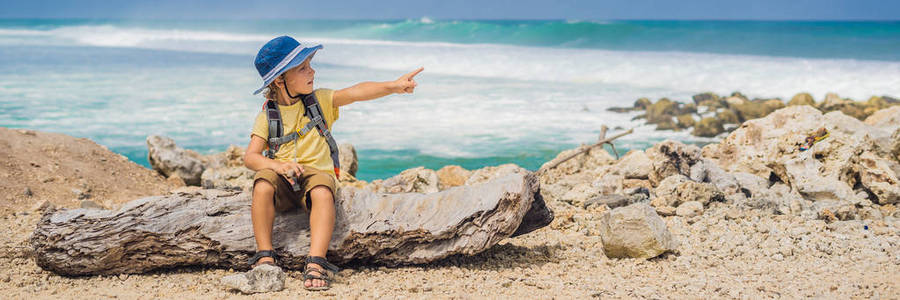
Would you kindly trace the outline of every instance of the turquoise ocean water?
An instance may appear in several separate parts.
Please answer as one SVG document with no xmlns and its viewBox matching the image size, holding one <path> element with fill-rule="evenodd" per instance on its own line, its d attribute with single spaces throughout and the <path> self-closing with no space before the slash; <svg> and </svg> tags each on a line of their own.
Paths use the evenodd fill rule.
<svg viewBox="0 0 900 300">
<path fill-rule="evenodd" d="M 658 132 L 630 118 L 634 115 L 607 113 L 605 107 L 630 105 L 638 97 L 666 97 L 687 102 L 692 94 L 708 91 L 727 94 L 737 90 L 751 97 L 790 97 L 798 92 L 811 92 L 819 101 L 828 91 L 861 100 L 873 95 L 900 96 L 900 22 L 638 21 L 462 21 L 421 19 L 414 20 L 374 21 L 359 20 L 319 21 L 276 20 L 258 21 L 4 20 L 0 20 L 0 127 L 39 129 L 89 138 L 147 167 L 145 137 L 152 134 L 170 135 L 179 145 L 205 154 L 223 150 L 230 144 L 247 145 L 252 120 L 262 105 L 261 97 L 249 94 L 261 83 L 251 61 L 259 47 L 272 37 L 288 33 L 304 43 L 322 43 L 324 47 L 312 62 L 317 71 L 316 87 L 339 89 L 361 81 L 388 81 L 419 66 L 425 67 L 414 95 L 396 95 L 344 107 L 334 128 L 337 141 L 355 144 L 360 158 L 359 178 L 369 180 L 387 177 L 417 165 L 435 169 L 450 163 L 471 169 L 511 162 L 534 170 L 561 150 L 596 140 L 600 125 L 637 129 L 616 143 L 620 150 L 642 148 L 667 138 L 697 143 L 711 142 L 682 132 Z"/>
</svg>

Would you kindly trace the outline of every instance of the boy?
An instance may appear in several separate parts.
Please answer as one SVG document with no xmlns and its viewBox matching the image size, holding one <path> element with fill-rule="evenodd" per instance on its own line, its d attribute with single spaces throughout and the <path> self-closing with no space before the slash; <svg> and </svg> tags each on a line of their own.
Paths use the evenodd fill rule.
<svg viewBox="0 0 900 300">
<path fill-rule="evenodd" d="M 257 172 L 254 181 L 252 194 L 251 215 L 258 253 L 250 260 L 251 268 L 263 264 L 275 264 L 275 255 L 271 240 L 275 211 L 285 211 L 299 207 L 310 214 L 310 251 L 304 273 L 304 288 L 311 290 L 324 290 L 330 288 L 333 274 L 338 268 L 324 260 L 334 227 L 335 214 L 334 196 L 337 186 L 336 162 L 332 160 L 327 131 L 311 130 L 275 148 L 271 159 L 261 154 L 269 145 L 269 122 L 265 109 L 256 118 L 244 160 L 246 167 Z M 256 94 L 267 88 L 266 100 L 276 102 L 285 136 L 306 127 L 311 120 L 305 114 L 303 99 L 314 95 L 318 102 L 325 128 L 329 129 L 339 116 L 339 107 L 358 101 L 370 100 L 396 93 L 412 93 L 417 85 L 412 78 L 424 69 L 422 67 L 393 81 L 381 82 L 363 82 L 341 90 L 313 89 L 315 71 L 309 64 L 312 57 L 323 46 L 303 47 L 294 38 L 283 36 L 271 40 L 260 49 L 255 61 L 255 65 L 264 82 Z"/>
</svg>

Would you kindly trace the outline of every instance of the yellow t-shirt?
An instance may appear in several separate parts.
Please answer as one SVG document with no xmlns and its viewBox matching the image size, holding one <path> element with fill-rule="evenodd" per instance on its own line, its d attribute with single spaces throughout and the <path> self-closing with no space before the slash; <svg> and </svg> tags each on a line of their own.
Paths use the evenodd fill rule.
<svg viewBox="0 0 900 300">
<path fill-rule="evenodd" d="M 293 141 L 281 145 L 275 155 L 275 161 L 295 161 L 302 165 L 308 165 L 320 170 L 327 172 L 336 178 L 334 170 L 334 165 L 330 156 L 330 149 L 325 138 L 320 135 L 317 130 L 313 130 Z M 310 122 L 309 118 L 304 115 L 305 108 L 301 100 L 289 106 L 278 105 L 281 115 L 284 135 L 287 135 L 300 129 Z M 317 98 L 327 125 L 330 130 L 339 116 L 339 108 L 332 105 L 333 90 L 327 89 L 318 89 L 314 91 Z M 251 133 L 268 141 L 268 121 L 264 109 L 257 116 Z"/>
</svg>

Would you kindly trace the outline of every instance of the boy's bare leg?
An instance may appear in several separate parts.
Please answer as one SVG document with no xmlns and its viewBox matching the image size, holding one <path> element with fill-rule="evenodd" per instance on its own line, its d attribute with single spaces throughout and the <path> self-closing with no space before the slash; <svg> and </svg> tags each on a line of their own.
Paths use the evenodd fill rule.
<svg viewBox="0 0 900 300">
<path fill-rule="evenodd" d="M 255 239 L 257 244 L 257 250 L 273 250 L 272 241 L 271 242 L 275 214 L 275 210 L 273 198 L 274 194 L 274 188 L 271 183 L 264 180 L 257 180 L 254 184 L 252 196 L 251 212 L 251 216 Z M 274 259 L 270 257 L 264 257 L 259 259 L 258 263 L 267 262 L 274 262 Z"/>
<path fill-rule="evenodd" d="M 331 239 L 334 227 L 335 217 L 335 210 L 332 192 L 330 188 L 323 186 L 318 186 L 310 190 L 309 194 L 312 204 L 310 215 L 310 236 L 311 242 L 309 256 L 316 256 L 325 257 L 327 252 L 328 245 Z M 324 281 L 317 279 L 309 279 L 304 284 L 308 287 L 317 287 L 326 285 Z M 324 267 L 317 264 L 311 263 L 310 266 L 319 270 L 324 270 Z"/>
</svg>

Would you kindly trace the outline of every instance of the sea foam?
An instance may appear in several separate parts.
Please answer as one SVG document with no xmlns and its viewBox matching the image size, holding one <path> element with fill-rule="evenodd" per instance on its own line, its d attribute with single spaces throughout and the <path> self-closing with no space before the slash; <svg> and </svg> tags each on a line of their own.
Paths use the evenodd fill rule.
<svg viewBox="0 0 900 300">
<path fill-rule="evenodd" d="M 559 149 L 596 140 L 600 126 L 636 128 L 636 132 L 616 142 L 622 148 L 640 148 L 667 138 L 696 142 L 712 141 L 681 132 L 656 131 L 631 115 L 605 112 L 611 106 L 629 106 L 637 97 L 666 98 L 690 102 L 690 96 L 705 90 L 727 95 L 736 90 L 752 97 L 777 97 L 788 99 L 797 92 L 811 92 L 818 101 L 829 91 L 861 101 L 872 95 L 900 95 L 900 62 L 845 59 L 800 58 L 670 51 L 630 51 L 435 41 L 382 40 L 304 32 L 289 33 L 305 44 L 321 43 L 326 47 L 315 56 L 316 87 L 340 89 L 364 80 L 390 80 L 423 65 L 415 95 L 393 95 L 376 101 L 359 102 L 341 109 L 341 117 L 334 127 L 337 140 L 355 144 L 359 150 L 403 162 L 406 156 L 462 159 L 531 157 L 536 153 L 555 154 Z M 247 144 L 252 120 L 260 108 L 261 98 L 249 94 L 260 82 L 251 62 L 260 45 L 280 33 L 261 30 L 252 33 L 188 29 L 164 29 L 111 25 L 77 25 L 44 29 L 0 28 L 0 51 L 12 55 L 61 55 L 54 59 L 74 64 L 85 56 L 97 58 L 74 69 L 62 69 L 58 63 L 40 64 L 44 58 L 25 61 L 10 68 L 18 72 L 0 75 L 0 125 L 58 131 L 90 138 L 107 146 L 140 156 L 147 134 L 167 134 L 187 148 L 220 150 L 229 144 Z M 182 64 L 207 55 L 216 65 Z M 28 49 L 59 49 L 32 54 Z M 116 57 L 117 64 L 105 62 Z M 45 105 L 50 98 L 55 105 Z"/>
</svg>

